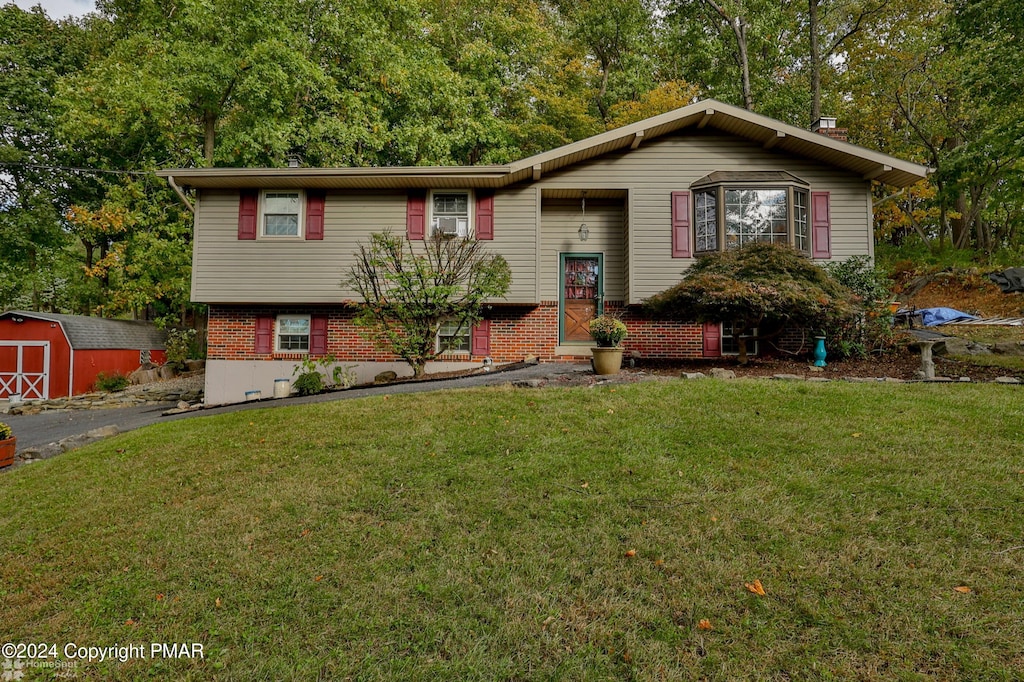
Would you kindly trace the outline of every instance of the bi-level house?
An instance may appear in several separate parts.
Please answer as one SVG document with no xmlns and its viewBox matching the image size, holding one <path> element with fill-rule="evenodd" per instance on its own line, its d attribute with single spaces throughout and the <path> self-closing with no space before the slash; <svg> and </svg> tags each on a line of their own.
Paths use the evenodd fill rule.
<svg viewBox="0 0 1024 682">
<path fill-rule="evenodd" d="M 788 243 L 820 262 L 873 254 L 872 181 L 905 188 L 927 176 L 926 167 L 847 143 L 827 119 L 822 130 L 809 131 L 710 99 L 506 165 L 461 167 L 251 168 L 174 169 L 161 172 L 171 185 L 196 190 L 192 299 L 209 305 L 209 344 L 206 393 L 208 404 L 240 401 L 250 389 L 269 394 L 276 378 L 291 377 L 294 364 L 308 355 L 332 354 L 366 380 L 386 369 L 408 374 L 407 365 L 363 339 L 351 322 L 354 292 L 343 286 L 358 246 L 372 233 L 390 229 L 420 241 L 434 233 L 483 240 L 511 264 L 513 282 L 505 299 L 493 301 L 483 322 L 460 337 L 445 355 L 444 369 L 473 365 L 488 357 L 498 364 L 532 355 L 542 360 L 587 359 L 591 343 L 586 322 L 601 311 L 617 311 L 631 329 L 626 348 L 650 359 L 716 356 L 729 348 L 729 329 L 691 321 L 646 319 L 637 309 L 644 300 L 678 282 L 698 253 L 738 247 L 752 240 Z"/>
</svg>

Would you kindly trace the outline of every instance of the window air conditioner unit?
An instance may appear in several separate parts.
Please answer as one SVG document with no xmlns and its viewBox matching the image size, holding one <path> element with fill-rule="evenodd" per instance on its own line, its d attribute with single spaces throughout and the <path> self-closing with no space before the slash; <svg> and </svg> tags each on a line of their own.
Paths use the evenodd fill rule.
<svg viewBox="0 0 1024 682">
<path fill-rule="evenodd" d="M 435 229 L 441 234 L 445 236 L 458 236 L 461 232 L 460 228 L 465 229 L 467 220 L 456 217 L 436 217 Z"/>
</svg>

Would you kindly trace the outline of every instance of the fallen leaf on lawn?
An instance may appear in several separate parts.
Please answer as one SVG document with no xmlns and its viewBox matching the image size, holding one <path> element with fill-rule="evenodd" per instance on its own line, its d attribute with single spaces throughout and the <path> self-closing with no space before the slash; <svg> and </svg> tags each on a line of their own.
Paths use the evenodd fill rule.
<svg viewBox="0 0 1024 682">
<path fill-rule="evenodd" d="M 259 442 L 260 443 L 262 444 L 266 442 L 266 440 L 265 438 L 261 438 Z"/>
<path fill-rule="evenodd" d="M 389 400 L 390 398 L 390 396 L 386 395 L 382 397 L 385 400 Z"/>
<path fill-rule="evenodd" d="M 614 410 L 610 408 L 609 408 L 607 412 L 609 414 L 614 414 Z"/>
<path fill-rule="evenodd" d="M 588 482 L 584 482 L 581 484 L 581 488 L 587 489 L 588 487 L 589 489 L 589 484 Z"/>
<path fill-rule="evenodd" d="M 301 537 L 305 537 L 309 535 L 311 531 L 308 529 L 303 529 L 301 533 Z"/>
<path fill-rule="evenodd" d="M 125 625 L 132 626 L 136 626 L 137 624 L 135 620 L 130 618 L 125 621 Z"/>
<path fill-rule="evenodd" d="M 754 583 L 745 583 L 745 587 L 751 592 L 759 596 L 766 596 L 766 593 L 759 579 L 755 579 Z"/>
<path fill-rule="evenodd" d="M 542 630 L 547 630 L 548 626 L 555 620 L 555 616 L 550 616 L 544 620 L 542 624 Z"/>
<path fill-rule="evenodd" d="M 660 567 L 664 565 L 664 560 L 660 559 L 658 559 L 654 561 L 655 566 Z"/>
<path fill-rule="evenodd" d="M 715 522 L 719 519 L 715 516 L 711 516 L 710 519 L 711 521 Z"/>
<path fill-rule="evenodd" d="M 220 608 L 222 606 L 222 602 L 221 598 L 217 597 L 215 600 L 215 606 L 216 608 Z"/>
<path fill-rule="evenodd" d="M 854 438 L 859 438 L 863 435 L 862 434 L 858 432 L 859 433 L 854 433 L 850 435 Z"/>
<path fill-rule="evenodd" d="M 156 600 L 158 601 L 162 601 L 164 598 L 164 594 L 160 593 L 156 595 Z"/>
<path fill-rule="evenodd" d="M 631 549 L 627 551 L 626 550 L 625 555 L 627 557 L 632 557 L 636 555 L 636 551 L 635 549 Z"/>
<path fill-rule="evenodd" d="M 972 592 L 972 588 L 965 586 L 961 585 L 963 586 L 958 586 L 954 588 L 955 591 L 959 593 L 967 594 Z"/>
<path fill-rule="evenodd" d="M 322 575 L 317 575 L 314 579 L 315 582 L 319 582 L 322 581 L 323 577 Z"/>
<path fill-rule="evenodd" d="M 698 623 L 698 628 L 702 630 L 711 630 L 712 628 L 711 622 L 707 619 L 701 619 Z"/>
</svg>

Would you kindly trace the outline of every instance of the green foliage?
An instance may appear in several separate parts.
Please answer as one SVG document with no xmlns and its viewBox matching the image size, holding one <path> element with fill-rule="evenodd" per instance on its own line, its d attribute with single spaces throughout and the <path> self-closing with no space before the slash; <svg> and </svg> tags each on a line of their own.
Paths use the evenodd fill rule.
<svg viewBox="0 0 1024 682">
<path fill-rule="evenodd" d="M 165 343 L 166 363 L 178 370 L 185 368 L 187 360 L 193 358 L 192 352 L 198 332 L 194 329 L 173 329 L 168 331 Z"/>
<path fill-rule="evenodd" d="M 605 314 L 597 317 L 590 321 L 589 326 L 589 330 L 591 335 L 599 347 L 617 347 L 627 335 L 628 331 L 626 325 L 620 320 L 613 316 Z"/>
<path fill-rule="evenodd" d="M 129 386 L 130 382 L 127 376 L 118 372 L 109 373 L 101 372 L 98 373 L 94 383 L 95 389 L 102 392 L 117 392 L 123 390 Z"/>
<path fill-rule="evenodd" d="M 746 362 L 746 340 L 764 339 L 781 332 L 783 326 L 798 326 L 818 331 L 852 318 L 859 312 L 859 297 L 836 281 L 804 255 L 788 246 L 756 242 L 735 250 L 700 255 L 678 284 L 646 301 L 646 308 L 655 315 L 677 319 L 731 323 L 739 342 L 740 362 Z M 759 330 L 756 337 L 752 336 L 755 329 Z"/>
<path fill-rule="evenodd" d="M 10 439 L 13 435 L 13 431 L 9 425 L 3 422 L 0 422 L 0 441 Z"/>
<path fill-rule="evenodd" d="M 325 386 L 323 376 L 320 372 L 315 370 L 300 373 L 294 382 L 294 387 L 299 395 L 303 396 L 319 394 L 325 390 Z"/>
<path fill-rule="evenodd" d="M 351 365 L 339 365 L 334 367 L 330 375 L 333 381 L 330 385 L 326 379 L 328 370 L 337 360 L 333 355 L 329 354 L 318 357 L 307 356 L 300 361 L 293 370 L 293 376 L 297 375 L 294 385 L 299 395 L 312 395 L 320 393 L 330 387 L 346 389 L 355 385 L 357 377 Z"/>
<path fill-rule="evenodd" d="M 360 294 L 364 302 L 351 304 L 356 308 L 355 323 L 363 328 L 367 337 L 404 359 L 413 369 L 415 376 L 422 376 L 427 362 L 446 349 L 436 347 L 441 324 L 449 322 L 464 330 L 482 319 L 483 306 L 488 299 L 504 296 L 511 283 L 511 271 L 503 257 L 488 253 L 482 242 L 469 239 L 450 239 L 439 236 L 416 242 L 385 232 L 372 234 L 369 245 L 360 244 L 356 264 L 351 268 L 347 284 Z"/>
</svg>

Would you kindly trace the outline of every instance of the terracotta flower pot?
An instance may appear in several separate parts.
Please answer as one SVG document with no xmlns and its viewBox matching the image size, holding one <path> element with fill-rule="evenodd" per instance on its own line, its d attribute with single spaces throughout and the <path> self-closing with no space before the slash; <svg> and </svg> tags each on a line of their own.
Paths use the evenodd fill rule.
<svg viewBox="0 0 1024 682">
<path fill-rule="evenodd" d="M 0 468 L 13 465 L 16 451 L 16 437 L 12 437 L 5 440 L 0 440 Z"/>
<path fill-rule="evenodd" d="M 592 349 L 594 370 L 597 375 L 608 375 L 620 373 L 623 354 L 623 349 L 620 347 L 593 347 Z"/>
</svg>

